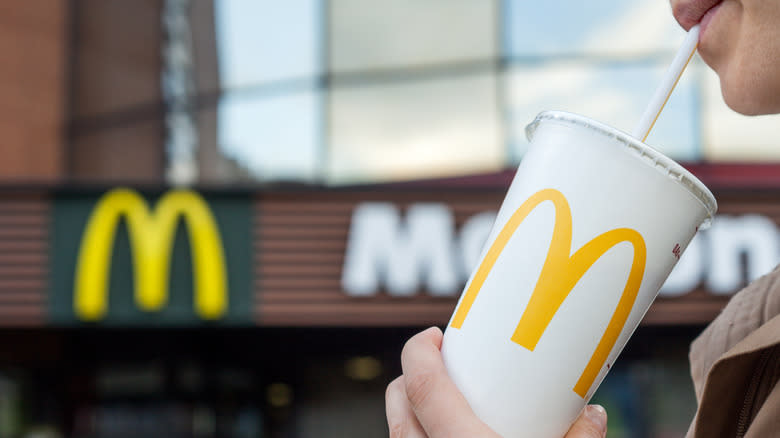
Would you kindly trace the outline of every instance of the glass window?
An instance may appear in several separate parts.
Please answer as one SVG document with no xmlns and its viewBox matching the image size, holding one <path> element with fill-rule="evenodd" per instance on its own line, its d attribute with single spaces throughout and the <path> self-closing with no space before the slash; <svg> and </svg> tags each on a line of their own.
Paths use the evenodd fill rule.
<svg viewBox="0 0 780 438">
<path fill-rule="evenodd" d="M 243 87 L 264 82 L 316 76 L 321 73 L 320 51 L 321 31 L 321 2 L 316 0 L 217 0 L 215 4 L 215 14 L 220 76 L 223 88 Z"/>
<path fill-rule="evenodd" d="M 683 37 L 684 33 L 673 19 L 668 2 L 653 0 L 645 0 L 628 2 L 617 0 L 595 0 L 580 2 L 560 0 L 551 0 L 544 2 L 532 2 L 521 0 L 504 0 L 504 48 L 510 57 L 582 54 L 636 55 L 676 50 Z"/>
<path fill-rule="evenodd" d="M 706 160 L 715 161 L 757 161 L 780 160 L 780 115 L 750 116 L 743 116 L 729 109 L 723 100 L 721 93 L 719 80 L 716 74 L 708 68 L 703 68 L 702 77 L 703 90 L 702 107 L 703 153 Z"/>
<path fill-rule="evenodd" d="M 217 140 L 222 154 L 238 165 L 253 178 L 260 180 L 311 180 L 317 177 L 322 131 L 321 125 L 322 115 L 321 92 L 311 91 L 293 92 L 274 96 L 246 94 L 225 96 L 219 103 Z"/>
<path fill-rule="evenodd" d="M 358 0 L 334 0 L 330 2 L 329 61 L 331 72 L 341 72 L 461 61 L 490 60 L 496 55 L 496 2 L 480 0 L 429 0 L 422 2 L 414 0 L 398 0 L 382 2 Z"/>
<path fill-rule="evenodd" d="M 482 75 L 344 87 L 333 88 L 329 101 L 330 147 L 328 178 L 334 183 L 354 183 L 363 181 L 412 179 L 468 173 L 495 171 L 502 168 L 505 158 L 505 149 L 500 131 L 497 100 L 496 76 L 487 74 Z"/>
<path fill-rule="evenodd" d="M 541 110 L 563 110 L 584 115 L 630 133 L 640 118 L 655 89 L 666 69 L 666 65 L 628 64 L 591 64 L 579 61 L 570 61 L 513 67 L 506 73 L 506 103 L 508 114 L 510 145 L 513 159 L 519 160 L 526 151 L 527 145 L 524 129 Z M 647 143 L 677 159 L 686 161 L 699 159 L 697 107 L 693 75 L 684 75 L 655 125 Z"/>
</svg>

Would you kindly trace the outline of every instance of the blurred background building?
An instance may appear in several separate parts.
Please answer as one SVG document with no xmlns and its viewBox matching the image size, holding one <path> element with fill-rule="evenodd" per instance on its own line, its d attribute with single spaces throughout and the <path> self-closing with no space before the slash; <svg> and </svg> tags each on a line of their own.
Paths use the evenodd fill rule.
<svg viewBox="0 0 780 438">
<path fill-rule="evenodd" d="M 0 289 L 0 437 L 385 437 L 384 386 L 400 373 L 399 356 L 404 340 L 422 327 L 445 324 L 486 237 L 499 204 L 526 147 L 523 129 L 541 109 L 558 109 L 581 113 L 630 132 L 683 37 L 665 2 L 472 0 L 374 1 L 342 0 L 35 0 L 0 4 Z M 730 111 L 720 97 L 717 78 L 696 58 L 682 79 L 648 142 L 687 166 L 713 189 L 720 202 L 720 217 L 691 244 L 651 310 L 594 398 L 610 411 L 610 437 L 675 437 L 683 434 L 696 408 L 687 365 L 687 346 L 741 286 L 780 262 L 777 225 L 780 220 L 780 117 L 745 118 Z M 181 215 L 165 226 L 164 209 Z M 172 255 L 155 264 L 150 253 Z"/>
</svg>

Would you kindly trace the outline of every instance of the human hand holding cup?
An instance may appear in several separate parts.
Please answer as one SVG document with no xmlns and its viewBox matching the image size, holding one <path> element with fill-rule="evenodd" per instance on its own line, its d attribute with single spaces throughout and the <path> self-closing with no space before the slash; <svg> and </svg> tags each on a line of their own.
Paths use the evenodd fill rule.
<svg viewBox="0 0 780 438">
<path fill-rule="evenodd" d="M 416 335 L 407 342 L 402 355 L 403 375 L 394 380 L 388 387 L 386 393 L 386 409 L 390 438 L 499 438 L 499 435 L 477 417 L 449 377 L 443 363 L 440 352 L 442 337 L 442 332 L 437 328 L 433 327 Z M 569 429 L 564 438 L 604 438 L 607 427 L 607 414 L 601 406 L 587 406 Z"/>
</svg>

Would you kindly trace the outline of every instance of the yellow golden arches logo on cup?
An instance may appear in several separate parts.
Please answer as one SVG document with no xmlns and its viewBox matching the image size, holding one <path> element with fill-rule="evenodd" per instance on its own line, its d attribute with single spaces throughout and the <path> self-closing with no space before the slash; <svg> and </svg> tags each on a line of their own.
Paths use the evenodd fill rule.
<svg viewBox="0 0 780 438">
<path fill-rule="evenodd" d="M 533 351 L 550 322 L 566 298 L 588 269 L 611 248 L 620 243 L 627 242 L 632 244 L 634 253 L 630 271 L 625 287 L 604 333 L 583 372 L 573 388 L 574 392 L 584 398 L 605 362 L 630 314 L 643 278 L 646 262 L 646 247 L 644 239 L 637 231 L 627 228 L 620 228 L 608 231 L 594 238 L 570 256 L 572 236 L 572 217 L 569 205 L 562 193 L 554 189 L 544 189 L 531 196 L 512 215 L 487 252 L 452 319 L 451 327 L 460 329 L 488 275 L 513 234 L 528 214 L 543 202 L 551 201 L 555 208 L 555 222 L 550 247 L 539 278 L 526 308 L 511 338 L 513 342 Z"/>
<path fill-rule="evenodd" d="M 203 319 L 217 319 L 225 314 L 227 306 L 227 284 L 222 243 L 216 222 L 206 202 L 197 193 L 186 190 L 173 190 L 165 194 L 158 202 L 155 211 L 150 211 L 145 200 L 137 193 L 131 190 L 120 188 L 106 193 L 98 202 L 89 219 L 82 240 L 76 269 L 74 287 L 74 309 L 77 316 L 83 320 L 94 321 L 102 319 L 107 311 L 108 290 L 111 256 L 116 230 L 123 215 L 126 219 L 132 254 L 136 304 L 144 311 L 156 311 L 164 307 L 168 299 L 169 269 L 175 234 L 179 216 L 186 222 L 191 248 L 195 312 Z"/>
</svg>

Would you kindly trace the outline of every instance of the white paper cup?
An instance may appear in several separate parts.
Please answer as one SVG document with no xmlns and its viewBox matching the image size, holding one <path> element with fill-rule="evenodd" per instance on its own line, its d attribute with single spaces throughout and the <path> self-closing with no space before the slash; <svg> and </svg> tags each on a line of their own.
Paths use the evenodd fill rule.
<svg viewBox="0 0 780 438">
<path fill-rule="evenodd" d="M 582 116 L 563 112 L 543 112 L 525 129 L 531 144 L 507 193 L 478 264 L 464 290 L 443 338 L 442 354 L 449 373 L 478 416 L 503 437 L 561 438 L 595 391 L 656 296 L 673 267 L 699 227 L 708 225 L 717 208 L 713 195 L 698 179 L 668 158 L 625 133 Z"/>
</svg>

